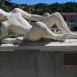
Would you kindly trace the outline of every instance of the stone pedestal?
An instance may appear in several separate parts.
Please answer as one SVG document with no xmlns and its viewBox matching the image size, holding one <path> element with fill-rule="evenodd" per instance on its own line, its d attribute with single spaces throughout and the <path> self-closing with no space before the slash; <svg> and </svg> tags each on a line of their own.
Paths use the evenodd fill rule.
<svg viewBox="0 0 77 77">
<path fill-rule="evenodd" d="M 76 53 L 77 55 L 77 41 L 76 39 L 72 39 L 68 40 L 68 39 L 64 42 L 56 42 L 58 41 L 54 42 L 47 41 L 41 42 L 43 41 L 35 42 L 25 42 L 25 44 L 18 45 L 16 44 L 17 45 L 11 44 L 2 44 L 0 47 L 0 77 L 77 77 L 77 66 L 75 65 L 71 65 L 69 62 L 69 65 L 65 65 L 65 57 L 68 57 L 67 53 L 69 54 Z M 72 56 L 71 60 L 70 58 L 69 60 L 75 62 L 77 62 L 76 56 Z M 67 60 L 68 62 L 68 59 Z"/>
</svg>

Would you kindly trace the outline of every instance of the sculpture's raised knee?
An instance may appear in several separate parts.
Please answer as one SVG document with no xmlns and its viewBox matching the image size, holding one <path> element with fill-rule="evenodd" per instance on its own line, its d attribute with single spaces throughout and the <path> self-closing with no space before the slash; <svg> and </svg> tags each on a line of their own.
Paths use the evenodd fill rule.
<svg viewBox="0 0 77 77">
<path fill-rule="evenodd" d="M 6 28 L 6 30 L 9 26 L 9 24 L 5 21 L 6 22 L 2 22 L 1 25 L 1 29 L 4 28 Z"/>
<path fill-rule="evenodd" d="M 62 15 L 58 12 L 55 12 L 54 15 L 56 16 L 60 16 Z"/>
<path fill-rule="evenodd" d="M 61 18 L 62 17 L 60 13 L 59 12 L 56 12 L 52 14 L 57 18 Z"/>
<path fill-rule="evenodd" d="M 58 21 L 62 21 L 63 19 L 60 13 L 58 12 L 56 12 L 53 14 L 57 22 Z"/>
</svg>

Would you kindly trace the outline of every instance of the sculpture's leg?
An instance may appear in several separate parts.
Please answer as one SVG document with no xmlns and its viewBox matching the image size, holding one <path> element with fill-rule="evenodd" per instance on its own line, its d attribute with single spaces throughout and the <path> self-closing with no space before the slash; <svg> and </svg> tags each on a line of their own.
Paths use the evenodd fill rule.
<svg viewBox="0 0 77 77">
<path fill-rule="evenodd" d="M 40 22 L 37 22 L 33 24 L 33 28 L 31 30 L 28 35 L 28 39 L 32 41 L 36 41 L 41 39 L 42 38 L 48 38 L 56 40 L 61 40 L 62 41 L 66 39 L 67 38 L 67 34 L 54 34 L 44 23 Z"/>
<path fill-rule="evenodd" d="M 66 23 L 60 13 L 57 12 L 51 15 L 51 16 L 46 19 L 42 20 L 43 24 L 44 23 L 50 28 L 55 24 L 56 24 L 58 28 L 63 32 L 61 33 L 67 33 L 68 34 L 68 38 L 77 38 L 77 34 L 71 32 L 68 27 Z"/>
<path fill-rule="evenodd" d="M 6 39 L 9 33 L 9 29 L 6 23 L 2 22 L 1 27 L 1 35 L 2 41 L 3 43 L 3 40 L 5 37 Z"/>
<path fill-rule="evenodd" d="M 23 39 L 22 37 L 20 38 L 21 37 L 12 38 L 8 38 L 9 30 L 9 28 L 10 24 L 9 27 L 7 22 L 3 22 L 1 25 L 1 39 L 2 43 L 21 43 Z"/>
</svg>

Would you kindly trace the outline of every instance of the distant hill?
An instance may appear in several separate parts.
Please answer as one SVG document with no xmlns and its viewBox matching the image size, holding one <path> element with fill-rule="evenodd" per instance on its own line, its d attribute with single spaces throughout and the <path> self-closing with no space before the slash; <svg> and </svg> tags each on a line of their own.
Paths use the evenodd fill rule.
<svg viewBox="0 0 77 77">
<path fill-rule="evenodd" d="M 20 8 L 24 10 L 24 11 L 28 10 L 32 12 L 30 13 L 36 14 L 34 13 L 42 15 L 46 12 L 49 12 L 50 14 L 54 12 L 68 12 L 66 13 L 71 12 L 77 12 L 77 3 L 75 2 L 71 2 L 63 3 L 61 4 L 56 2 L 56 3 L 48 5 L 49 4 L 41 3 L 33 5 L 22 4 L 10 3 L 9 1 L 5 1 L 3 5 L 2 4 L 2 9 L 8 12 L 15 8 Z"/>
</svg>

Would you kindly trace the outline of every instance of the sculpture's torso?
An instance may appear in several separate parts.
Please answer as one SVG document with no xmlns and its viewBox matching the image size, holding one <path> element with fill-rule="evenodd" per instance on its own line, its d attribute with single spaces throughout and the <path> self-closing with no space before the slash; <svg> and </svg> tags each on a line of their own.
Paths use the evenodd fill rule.
<svg viewBox="0 0 77 77">
<path fill-rule="evenodd" d="M 10 24 L 8 25 L 12 25 L 9 27 L 11 32 L 14 32 L 19 34 L 26 35 L 27 31 L 28 33 L 32 27 L 27 20 L 22 17 L 21 14 L 22 13 L 12 13 L 11 11 L 11 17 L 6 21 Z"/>
</svg>

